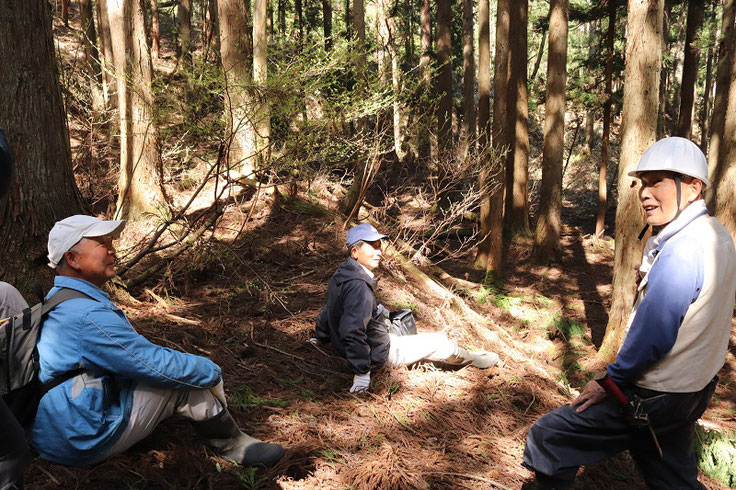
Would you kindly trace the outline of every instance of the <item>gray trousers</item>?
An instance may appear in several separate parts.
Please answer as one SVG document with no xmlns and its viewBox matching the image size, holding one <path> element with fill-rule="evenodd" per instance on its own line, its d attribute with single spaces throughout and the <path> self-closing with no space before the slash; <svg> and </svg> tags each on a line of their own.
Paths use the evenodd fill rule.
<svg viewBox="0 0 736 490">
<path fill-rule="evenodd" d="M 457 345 L 445 335 L 441 333 L 420 333 L 412 335 L 398 336 L 390 334 L 390 345 L 387 366 L 394 367 L 409 365 L 422 360 L 433 361 L 442 361 L 455 354 Z"/>
<path fill-rule="evenodd" d="M 136 387 L 133 395 L 132 410 L 128 424 L 119 438 L 107 454 L 100 458 L 98 462 L 103 461 L 123 452 L 152 433 L 158 424 L 172 415 L 180 415 L 195 421 L 207 420 L 218 414 L 225 408 L 209 389 L 188 391 L 163 388 L 143 384 Z"/>
<path fill-rule="evenodd" d="M 522 464 L 529 469 L 562 481 L 572 482 L 580 465 L 592 464 L 628 449 L 640 470 L 649 487 L 655 489 L 701 489 L 706 488 L 697 480 L 698 474 L 697 465 L 692 446 L 695 423 L 705 410 L 717 384 L 717 376 L 703 390 L 693 393 L 664 393 L 638 388 L 628 390 L 627 395 L 637 392 L 645 401 L 643 406 L 649 417 L 663 452 L 661 459 L 648 429 L 634 429 L 627 422 L 616 402 L 610 397 L 578 414 L 569 404 L 560 407 L 540 418 L 532 427 L 527 435 Z"/>
<path fill-rule="evenodd" d="M 27 442 L 22 428 L 4 402 L 0 399 L 0 490 L 4 490 L 19 487 L 22 483 L 24 469 L 29 465 L 32 460 Z M 28 306 L 24 299 L 16 289 L 8 283 L 0 282 L 0 319 L 10 317 L 19 313 Z"/>
</svg>

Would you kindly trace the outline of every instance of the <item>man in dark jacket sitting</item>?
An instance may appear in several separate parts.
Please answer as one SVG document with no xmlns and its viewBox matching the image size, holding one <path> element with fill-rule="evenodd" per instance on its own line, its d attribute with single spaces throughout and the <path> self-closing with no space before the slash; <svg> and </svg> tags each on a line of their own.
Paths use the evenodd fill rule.
<svg viewBox="0 0 736 490">
<path fill-rule="evenodd" d="M 346 238 L 346 243 L 350 256 L 339 265 L 329 282 L 327 304 L 317 317 L 315 337 L 309 341 L 322 343 L 331 342 L 334 351 L 347 360 L 354 374 L 354 381 L 350 393 L 366 391 L 370 384 L 370 373 L 384 364 L 391 366 L 409 365 L 421 360 L 438 361 L 455 365 L 470 365 L 483 369 L 491 367 L 498 362 L 499 356 L 492 352 L 471 352 L 459 347 L 442 333 L 428 333 L 400 336 L 389 333 L 386 323 L 389 312 L 385 307 L 376 301 L 374 294 L 376 283 L 373 272 L 379 265 L 382 255 L 382 239 L 387 237 L 366 223 L 350 228 Z"/>
</svg>

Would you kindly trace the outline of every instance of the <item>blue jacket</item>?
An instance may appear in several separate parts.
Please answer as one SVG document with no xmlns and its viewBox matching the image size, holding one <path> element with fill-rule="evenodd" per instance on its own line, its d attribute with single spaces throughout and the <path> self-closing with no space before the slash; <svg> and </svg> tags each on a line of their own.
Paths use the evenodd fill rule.
<svg viewBox="0 0 736 490">
<path fill-rule="evenodd" d="M 61 276 L 57 276 L 49 297 L 63 287 L 80 291 L 94 299 L 73 299 L 63 303 L 51 312 L 44 323 L 38 346 L 40 361 L 39 381 L 47 382 L 77 368 L 84 367 L 87 371 L 50 390 L 41 400 L 35 420 L 30 432 L 31 444 L 44 459 L 67 465 L 83 465 L 97 461 L 106 454 L 125 428 L 130 416 L 135 386 L 138 382 L 184 390 L 203 389 L 216 385 L 221 378 L 221 369 L 209 359 L 155 345 L 136 332 L 120 309 L 115 306 L 104 291 L 84 280 Z"/>
<path fill-rule="evenodd" d="M 354 258 L 347 258 L 337 269 L 329 281 L 326 306 L 317 317 L 315 337 L 323 341 L 330 341 L 335 352 L 346 358 L 354 374 L 365 374 L 385 363 L 388 357 L 390 342 L 388 331 L 384 321 L 388 313 L 384 306 L 377 302 L 373 292 L 377 282 L 368 275 Z"/>
</svg>

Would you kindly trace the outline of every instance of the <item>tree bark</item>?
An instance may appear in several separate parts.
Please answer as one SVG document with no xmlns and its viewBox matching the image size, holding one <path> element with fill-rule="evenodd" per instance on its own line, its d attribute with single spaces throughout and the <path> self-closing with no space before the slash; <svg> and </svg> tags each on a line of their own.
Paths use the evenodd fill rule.
<svg viewBox="0 0 736 490">
<path fill-rule="evenodd" d="M 437 130 L 438 146 L 441 153 L 451 149 L 453 136 L 452 125 L 453 106 L 452 97 L 451 31 L 451 0 L 437 0 L 437 88 L 439 96 L 439 102 L 437 114 Z M 440 174 L 440 182 L 444 181 L 444 176 Z"/>
<path fill-rule="evenodd" d="M 65 27 L 69 27 L 69 10 L 70 0 L 61 0 L 61 19 L 65 26 Z"/>
<path fill-rule="evenodd" d="M 509 79 L 508 61 L 509 57 L 510 0 L 497 0 L 496 33 L 493 86 L 494 91 L 492 125 L 490 133 L 492 140 L 491 153 L 484 152 L 480 178 L 481 203 L 480 208 L 480 227 L 482 240 L 478 247 L 476 258 L 476 267 L 491 271 L 500 272 L 502 264 L 502 238 L 505 170 L 503 164 L 494 164 L 494 161 L 503 161 L 501 156 L 508 148 L 507 136 L 508 106 L 505 98 L 508 91 Z M 485 12 L 480 19 L 482 23 L 485 19 Z M 479 60 L 481 67 L 485 70 L 484 63 Z M 479 112 L 485 117 L 484 108 Z M 481 121 L 481 129 L 486 126 Z M 481 34 L 486 35 L 481 27 Z M 483 4 L 488 0 L 482 0 Z"/>
<path fill-rule="evenodd" d="M 611 117 L 612 101 L 612 86 L 613 58 L 615 43 L 616 19 L 616 0 L 607 0 L 608 22 L 608 26 L 606 36 L 606 63 L 604 79 L 604 95 L 605 99 L 603 107 L 603 128 L 602 135 L 601 152 L 599 164 L 598 193 L 598 205 L 596 221 L 596 237 L 600 237 L 605 232 L 605 216 L 607 209 L 607 170 L 609 158 Z"/>
<path fill-rule="evenodd" d="M 676 135 L 689 139 L 691 138 L 692 118 L 695 90 L 695 86 L 697 79 L 700 54 L 700 49 L 697 43 L 699 30 L 702 24 L 704 9 L 704 0 L 688 0 L 688 5 L 685 50 L 683 66 L 679 115 L 676 131 Z"/>
<path fill-rule="evenodd" d="M 117 108 L 117 103 L 116 80 L 114 74 L 114 60 L 112 50 L 112 41 L 108 15 L 107 0 L 99 0 L 97 4 L 97 13 L 99 32 L 99 48 L 98 52 L 102 74 L 102 87 L 104 100 L 106 106 L 112 109 Z"/>
<path fill-rule="evenodd" d="M 615 240 L 616 245 L 613 284 L 613 296 L 606 333 L 599 354 L 606 359 L 613 359 L 623 338 L 628 317 L 634 300 L 635 280 L 635 265 L 641 261 L 642 244 L 637 238 L 644 220 L 636 189 L 628 172 L 635 168 L 642 154 L 656 139 L 660 74 L 662 64 L 663 42 L 662 24 L 664 7 L 663 0 L 629 0 L 627 22 L 626 63 L 625 67 L 620 159 L 618 171 L 618 197 Z"/>
<path fill-rule="evenodd" d="M 252 94 L 252 46 L 251 33 L 248 28 L 250 8 L 246 0 L 218 0 L 218 15 L 220 35 L 221 58 L 225 77 L 225 116 L 227 137 L 230 142 L 227 151 L 228 168 L 235 173 L 251 177 L 254 171 L 255 130 L 252 123 L 254 104 Z"/>
<path fill-rule="evenodd" d="M 0 97 L 0 126 L 5 132 L 16 162 L 16 179 L 8 195 L 0 200 L 0 226 L 6 239 L 0 241 L 0 277 L 13 284 L 22 291 L 30 291 L 31 281 L 42 271 L 50 271 L 45 265 L 46 245 L 49 231 L 55 222 L 68 216 L 82 212 L 82 205 L 74 180 L 66 118 L 59 82 L 52 31 L 51 11 L 46 0 L 3 0 L 0 4 L 0 46 L 4 47 L 3 65 L 0 71 L 0 86 L 12 96 Z"/>
<path fill-rule="evenodd" d="M 279 27 L 279 34 L 282 39 L 286 37 L 286 8 L 287 0 L 278 0 L 278 12 L 277 16 Z"/>
<path fill-rule="evenodd" d="M 102 78 L 97 47 L 97 36 L 94 22 L 93 9 L 91 0 L 80 0 L 79 4 L 80 10 L 80 28 L 83 35 L 84 59 L 84 65 L 87 76 L 91 94 L 91 102 L 93 113 L 98 114 L 104 111 L 105 106 L 102 88 Z"/>
<path fill-rule="evenodd" d="M 475 81 L 474 25 L 474 4 L 473 0 L 463 0 L 463 123 L 461 141 L 461 150 L 463 155 L 474 150 L 476 135 Z"/>
<path fill-rule="evenodd" d="M 562 203 L 562 165 L 564 149 L 564 130 L 566 71 L 568 28 L 568 0 L 551 0 L 550 10 L 549 46 L 543 151 L 542 176 L 539 216 L 536 229 L 535 254 L 542 262 L 557 261 L 561 258 L 560 236 L 562 225 L 561 217 Z"/>
<path fill-rule="evenodd" d="M 110 21 L 117 87 L 120 122 L 120 173 L 116 217 L 135 221 L 145 213 L 158 211 L 165 203 L 161 182 L 161 168 L 160 155 L 157 144 L 157 131 L 153 119 L 152 65 L 145 32 L 142 0 L 108 0 L 108 13 Z"/>
<path fill-rule="evenodd" d="M 512 148 L 506 171 L 506 193 L 504 223 L 507 230 L 512 236 L 519 233 L 526 235 L 530 234 L 530 228 L 528 214 L 528 165 L 529 145 L 528 122 L 528 83 L 527 79 L 528 55 L 527 29 L 528 25 L 528 0 L 516 0 L 511 2 L 510 17 L 509 70 L 509 105 L 508 109 L 509 127 L 511 131 L 510 147 Z"/>
<path fill-rule="evenodd" d="M 256 93 L 255 129 L 256 127 L 255 149 L 257 153 L 256 160 L 256 168 L 265 168 L 270 160 L 270 137 L 271 133 L 270 118 L 270 108 L 268 98 L 267 75 L 267 47 L 268 43 L 267 14 L 267 6 L 268 0 L 255 0 L 253 12 L 253 77 Z"/>
<path fill-rule="evenodd" d="M 706 65 L 706 70 L 704 82 L 703 99 L 700 117 L 700 136 L 701 134 L 700 148 L 706 156 L 708 153 L 708 134 L 710 126 L 708 117 L 710 110 L 710 100 L 712 88 L 713 66 L 713 46 L 709 46 L 707 54 Z"/>
<path fill-rule="evenodd" d="M 431 68 L 432 43 L 431 30 L 431 9 L 430 0 L 423 0 L 420 12 L 420 44 L 421 54 L 419 64 L 419 71 L 421 80 L 420 84 L 423 103 L 426 99 L 431 92 L 431 81 L 432 77 Z M 425 159 L 431 157 L 431 138 L 428 124 L 420 124 L 419 147 L 419 157 Z"/>
<path fill-rule="evenodd" d="M 721 36 L 719 43 L 716 76 L 716 86 L 711 119 L 710 138 L 708 155 L 709 175 L 713 176 L 716 170 L 720 153 L 720 147 L 724 137 L 724 128 L 731 80 L 730 76 L 731 68 L 736 60 L 734 56 L 735 48 L 733 44 L 734 36 L 736 36 L 735 16 L 736 10 L 736 0 L 724 0 L 722 15 Z M 712 211 L 714 204 L 714 194 L 708 190 L 705 197 Z"/>
<path fill-rule="evenodd" d="M 366 53 L 365 43 L 366 39 L 365 23 L 364 0 L 354 0 L 352 14 L 352 25 L 355 38 L 355 48 L 357 52 L 355 69 L 356 73 L 356 78 L 359 85 L 365 85 L 365 75 Z"/>
<path fill-rule="evenodd" d="M 331 51 L 332 47 L 332 23 L 333 9 L 332 5 L 331 0 L 322 0 L 323 25 L 323 29 L 325 48 L 326 51 Z"/>
<path fill-rule="evenodd" d="M 719 157 L 712 176 L 712 205 L 715 215 L 726 227 L 734 238 L 736 235 L 736 204 L 734 200 L 734 189 L 736 189 L 736 64 L 731 63 L 731 67 L 729 90 L 726 114 L 725 116 L 723 138 L 719 148 Z M 733 37 L 729 39 L 732 44 L 732 49 L 736 48 L 736 41 Z"/>
<path fill-rule="evenodd" d="M 297 44 L 301 49 L 304 38 L 304 27 L 303 8 L 303 4 L 302 0 L 295 0 L 294 4 L 295 8 L 295 14 L 293 31 L 295 32 L 295 36 L 297 40 Z"/>
<path fill-rule="evenodd" d="M 157 59 L 160 58 L 160 51 L 161 47 L 160 38 L 160 25 L 158 7 L 157 0 L 150 0 L 151 33 L 151 40 L 152 38 L 151 46 L 152 56 Z"/>
<path fill-rule="evenodd" d="M 177 15 L 179 23 L 179 39 L 178 48 L 179 62 L 185 67 L 190 67 L 192 62 L 191 43 L 191 32 L 192 0 L 178 0 Z"/>
</svg>

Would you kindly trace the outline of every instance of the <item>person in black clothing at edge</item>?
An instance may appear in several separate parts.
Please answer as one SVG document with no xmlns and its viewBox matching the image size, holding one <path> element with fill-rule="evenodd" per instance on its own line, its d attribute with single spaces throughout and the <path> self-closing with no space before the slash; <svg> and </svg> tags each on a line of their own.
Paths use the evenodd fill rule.
<svg viewBox="0 0 736 490">
<path fill-rule="evenodd" d="M 23 429 L 17 421 L 2 399 L 0 399 L 0 490 L 19 489 L 23 488 L 23 473 L 25 469 L 31 462 L 31 456 Z M 0 282 L 0 328 L 5 319 L 12 317 L 28 307 L 27 303 L 16 289 L 8 283 Z M 14 174 L 14 166 L 11 151 L 3 132 L 0 128 L 0 199 L 4 198 L 9 191 Z"/>
<path fill-rule="evenodd" d="M 370 224 L 364 223 L 351 228 L 347 234 L 346 241 L 349 257 L 340 264 L 328 283 L 327 304 L 317 317 L 315 334 L 310 343 L 331 343 L 334 351 L 347 360 L 354 374 L 353 384 L 350 389 L 351 394 L 369 390 L 371 372 L 386 364 L 391 367 L 409 365 L 422 360 L 443 362 L 452 365 L 470 365 L 482 369 L 490 368 L 498 362 L 499 356 L 492 352 L 471 352 L 460 347 L 441 333 L 423 333 L 399 336 L 388 332 L 387 324 L 389 311 L 375 299 L 374 292 L 377 282 L 372 272 L 379 266 L 382 255 L 382 239 L 388 237 L 380 233 Z"/>
</svg>

